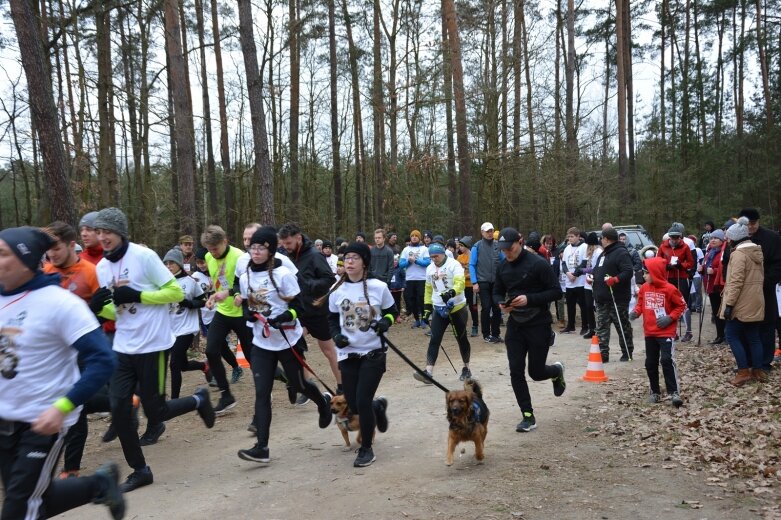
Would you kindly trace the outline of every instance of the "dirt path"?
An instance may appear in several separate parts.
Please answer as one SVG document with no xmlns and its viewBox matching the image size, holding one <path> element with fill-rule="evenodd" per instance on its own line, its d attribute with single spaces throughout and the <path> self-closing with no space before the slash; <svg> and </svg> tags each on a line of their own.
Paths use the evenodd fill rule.
<svg viewBox="0 0 781 520">
<path fill-rule="evenodd" d="M 239 405 L 235 414 L 219 419 L 213 430 L 206 430 L 195 415 L 173 420 L 157 445 L 144 449 L 156 483 L 128 494 L 128 518 L 164 518 L 365 519 L 472 519 L 737 519 L 758 518 L 757 504 L 750 498 L 707 483 L 704 472 L 686 471 L 656 454 L 614 447 L 607 438 L 593 434 L 599 425 L 618 416 L 600 397 L 614 387 L 582 382 L 589 342 L 575 335 L 559 336 L 548 361 L 562 360 L 566 363 L 568 388 L 563 397 L 554 398 L 550 382 L 530 383 L 539 429 L 527 434 L 514 432 L 520 414 L 510 386 L 504 347 L 473 340 L 473 371 L 483 384 L 491 415 L 484 464 L 476 465 L 471 444 L 451 468 L 444 464 L 447 433 L 443 392 L 412 380 L 412 371 L 395 354 L 389 353 L 389 367 L 379 391 L 389 399 L 390 428 L 375 441 L 376 462 L 368 468 L 352 468 L 354 452 L 343 452 L 337 427 L 319 431 L 315 406 L 295 407 L 288 404 L 284 387 L 276 383 L 270 449 L 272 463 L 266 467 L 237 459 L 236 449 L 253 446 L 253 437 L 245 430 L 250 417 L 250 378 L 245 378 L 238 386 Z M 92 471 L 102 460 L 115 460 L 127 471 L 118 442 L 105 445 L 98 440 L 106 424 L 97 419 L 92 425 L 84 463 L 85 471 Z M 414 359 L 422 362 L 428 337 L 404 324 L 392 328 L 390 339 Z M 642 347 L 633 363 L 611 362 L 605 366 L 608 376 L 615 381 L 643 369 Z M 453 389 L 461 385 L 442 355 L 434 377 Z M 87 506 L 59 518 L 82 519 L 107 518 L 106 512 L 97 506 Z M 320 375 L 329 373 L 319 351 L 308 356 Z M 194 373 L 185 376 L 185 390 L 201 383 Z M 451 337 L 444 343 L 451 357 L 459 354 Z M 632 398 L 639 399 L 648 391 L 640 387 Z M 635 330 L 635 343 L 642 346 L 641 331 Z"/>
</svg>

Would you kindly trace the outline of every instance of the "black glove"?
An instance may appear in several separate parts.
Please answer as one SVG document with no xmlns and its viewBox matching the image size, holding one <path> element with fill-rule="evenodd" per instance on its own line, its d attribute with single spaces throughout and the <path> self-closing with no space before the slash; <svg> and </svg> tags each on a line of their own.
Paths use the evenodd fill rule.
<svg viewBox="0 0 781 520">
<path fill-rule="evenodd" d="M 348 346 L 349 346 L 349 340 L 345 335 L 341 334 L 337 334 L 337 335 L 333 337 L 333 339 L 337 348 L 344 348 Z"/>
<path fill-rule="evenodd" d="M 450 289 L 450 290 L 440 293 L 440 296 L 443 302 L 443 303 L 447 303 L 449 299 L 455 297 L 456 293 L 454 289 Z"/>
<path fill-rule="evenodd" d="M 432 304 L 424 304 L 424 311 L 422 317 L 422 321 L 427 324 L 429 324 L 430 320 L 430 316 L 433 310 L 433 308 Z"/>
<path fill-rule="evenodd" d="M 671 324 L 673 323 L 673 319 L 668 315 L 664 315 L 657 317 L 656 324 L 658 328 L 662 329 L 667 327 Z"/>
<path fill-rule="evenodd" d="M 110 290 L 105 287 L 101 287 L 93 294 L 90 300 L 89 305 L 90 310 L 97 315 L 103 308 L 103 307 L 112 301 L 112 295 Z"/>
<path fill-rule="evenodd" d="M 732 319 L 733 309 L 734 307 L 730 305 L 726 305 L 723 313 L 725 321 L 726 320 L 730 320 Z"/>
<path fill-rule="evenodd" d="M 677 268 L 677 267 L 678 266 L 667 263 L 669 264 L 666 264 L 666 270 L 671 271 Z"/>
<path fill-rule="evenodd" d="M 141 291 L 134 289 L 127 285 L 115 288 L 113 294 L 113 300 L 115 305 L 119 305 L 133 303 L 141 303 Z"/>
<path fill-rule="evenodd" d="M 183 308 L 192 309 L 196 308 L 193 300 L 185 299 L 180 302 L 179 301 L 179 306 Z"/>
<path fill-rule="evenodd" d="M 250 310 L 248 306 L 244 305 L 243 308 L 243 316 L 246 321 L 253 323 L 257 321 L 258 321 L 258 316 L 256 312 Z"/>
<path fill-rule="evenodd" d="M 389 317 L 385 316 L 378 320 L 372 323 L 371 326 L 377 333 L 379 335 L 383 334 L 387 332 L 391 326 L 393 322 Z"/>
<path fill-rule="evenodd" d="M 288 310 L 287 310 L 275 317 L 267 319 L 269 326 L 274 328 L 279 329 L 282 324 L 288 322 L 293 321 L 294 318 L 292 313 Z"/>
</svg>

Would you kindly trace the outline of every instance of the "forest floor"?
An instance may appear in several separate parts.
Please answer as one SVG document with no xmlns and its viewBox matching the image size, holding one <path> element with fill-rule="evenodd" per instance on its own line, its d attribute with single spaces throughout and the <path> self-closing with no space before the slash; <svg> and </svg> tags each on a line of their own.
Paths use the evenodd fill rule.
<svg viewBox="0 0 781 520">
<path fill-rule="evenodd" d="M 781 519 L 781 406 L 778 393 L 781 371 L 773 371 L 770 383 L 735 389 L 729 385 L 733 362 L 728 346 L 713 347 L 705 344 L 716 335 L 706 317 L 701 348 L 692 343 L 679 345 L 677 355 L 685 406 L 676 410 L 667 402 L 648 405 L 641 322 L 634 322 L 635 361 L 621 363 L 614 330 L 611 362 L 604 366 L 610 382 L 599 384 L 583 382 L 590 342 L 574 334 L 559 336 L 547 359 L 566 363 L 567 393 L 554 398 L 550 381 L 529 383 L 539 428 L 527 434 L 514 431 L 521 417 L 510 384 L 504 344 L 492 345 L 473 337 L 471 371 L 481 381 L 491 413 L 484 464 L 476 464 L 471 443 L 450 468 L 444 464 L 448 433 L 443 392 L 413 380 L 412 370 L 390 351 L 387 370 L 378 393 L 388 397 L 390 430 L 376 437 L 374 450 L 378 460 L 368 468 L 353 468 L 354 451 L 343 452 L 341 435 L 335 426 L 319 430 L 315 405 L 290 406 L 284 386 L 275 382 L 270 447 L 272 461 L 267 467 L 238 459 L 236 450 L 253 446 L 254 437 L 245 430 L 252 414 L 252 382 L 247 373 L 234 392 L 240 402 L 233 413 L 218 419 L 214 428 L 208 431 L 194 414 L 172 420 L 158 444 L 144 449 L 156 483 L 126 495 L 129 519 L 166 518 L 371 519 L 731 519 Z M 103 461 L 116 460 L 126 476 L 127 470 L 118 441 L 106 445 L 99 442 L 108 420 L 93 418 L 83 468 L 89 474 Z M 415 361 L 423 363 L 428 338 L 405 322 L 392 328 L 388 337 Z M 462 385 L 442 354 L 434 376 L 447 387 L 457 390 Z M 85 506 L 58 518 L 83 519 L 108 518 L 103 506 Z M 332 380 L 323 357 L 312 341 L 308 361 L 326 381 Z M 184 393 L 202 383 L 199 373 L 185 373 Z M 459 371 L 458 350 L 451 335 L 443 343 Z"/>
</svg>

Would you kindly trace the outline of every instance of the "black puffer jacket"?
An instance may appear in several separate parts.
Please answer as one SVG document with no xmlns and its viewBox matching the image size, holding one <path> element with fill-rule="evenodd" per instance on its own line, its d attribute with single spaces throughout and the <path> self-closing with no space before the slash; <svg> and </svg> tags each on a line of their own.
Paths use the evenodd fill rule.
<svg viewBox="0 0 781 520">
<path fill-rule="evenodd" d="M 302 306 L 305 315 L 328 315 L 328 303 L 318 306 L 314 306 L 314 300 L 325 295 L 335 282 L 335 277 L 325 257 L 314 247 L 312 242 L 307 236 L 302 234 L 303 243 L 298 251 L 290 253 L 290 258 L 298 269 L 297 278 L 301 290 L 300 299 Z"/>
<path fill-rule="evenodd" d="M 631 280 L 634 275 L 632 259 L 628 250 L 622 242 L 614 242 L 606 247 L 597 259 L 596 264 L 593 268 L 593 295 L 595 302 L 602 304 L 612 303 L 613 299 L 611 292 L 604 279 L 607 276 L 618 276 L 620 281 L 612 287 L 616 303 L 629 305 L 631 297 Z"/>
</svg>

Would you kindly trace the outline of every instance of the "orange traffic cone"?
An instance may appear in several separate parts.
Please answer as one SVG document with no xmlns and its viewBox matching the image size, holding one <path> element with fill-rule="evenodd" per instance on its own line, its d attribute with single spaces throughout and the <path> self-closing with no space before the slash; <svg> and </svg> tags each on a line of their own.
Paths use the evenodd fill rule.
<svg viewBox="0 0 781 520">
<path fill-rule="evenodd" d="M 245 356 L 240 342 L 237 342 L 236 357 L 239 367 L 249 369 L 250 365 Z"/>
<path fill-rule="evenodd" d="M 604 382 L 608 381 L 608 378 L 604 372 L 598 337 L 594 335 L 591 342 L 586 372 L 582 379 L 589 382 Z"/>
</svg>

